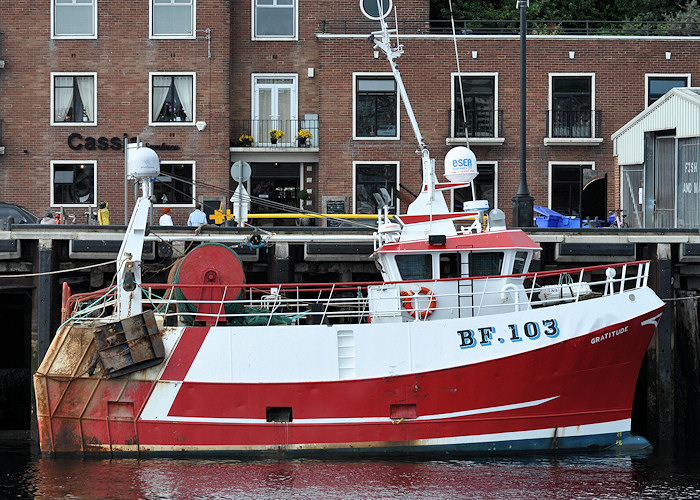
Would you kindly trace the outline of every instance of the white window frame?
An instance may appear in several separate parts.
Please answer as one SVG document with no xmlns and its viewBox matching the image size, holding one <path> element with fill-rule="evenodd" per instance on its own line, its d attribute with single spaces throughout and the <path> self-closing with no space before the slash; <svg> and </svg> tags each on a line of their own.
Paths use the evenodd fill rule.
<svg viewBox="0 0 700 500">
<path fill-rule="evenodd" d="M 196 72 L 149 72 L 148 82 L 149 94 L 149 100 L 148 115 L 149 125 L 158 127 L 163 126 L 167 127 L 172 126 L 180 127 L 185 126 L 193 126 L 196 122 L 197 99 Z M 175 121 L 169 122 L 159 122 L 153 120 L 153 76 L 192 76 L 192 82 L 193 100 L 192 109 L 193 115 L 191 121 L 183 121 L 179 122 Z"/>
<path fill-rule="evenodd" d="M 689 73 L 681 74 L 683 73 L 671 73 L 665 74 L 647 73 L 644 77 L 645 92 L 644 103 L 644 108 L 651 106 L 648 104 L 649 98 L 649 80 L 657 78 L 685 78 L 687 83 L 686 84 L 687 87 L 691 87 L 691 74 Z"/>
<path fill-rule="evenodd" d="M 196 39 L 196 13 L 197 11 L 196 0 L 190 0 L 191 4 L 191 34 L 170 34 L 168 35 L 154 34 L 154 0 L 149 0 L 149 39 Z"/>
<path fill-rule="evenodd" d="M 98 203 L 98 186 L 97 179 L 98 169 L 97 160 L 79 160 L 75 159 L 71 160 L 50 160 L 50 207 L 96 207 Z M 93 203 L 87 204 L 63 204 L 56 202 L 54 194 L 54 183 L 55 165 L 65 165 L 67 164 L 73 165 L 78 164 L 89 164 L 93 166 Z"/>
<path fill-rule="evenodd" d="M 456 99 L 455 99 L 458 88 L 455 85 L 455 81 L 456 77 L 494 77 L 494 133 L 493 138 L 499 138 L 499 118 L 498 114 L 499 104 L 499 83 L 498 72 L 453 72 L 450 77 L 451 87 L 451 108 L 453 113 L 461 113 L 461 108 L 457 109 Z M 450 137 L 455 138 L 455 132 L 454 128 L 456 115 L 450 116 Z M 473 137 L 469 136 L 469 141 L 478 140 L 483 140 L 485 137 Z"/>
<path fill-rule="evenodd" d="M 51 90 L 50 97 L 50 126 L 68 126 L 72 127 L 81 126 L 97 126 L 98 122 L 98 114 L 97 77 L 97 72 L 50 72 L 50 86 Z M 93 89 L 94 103 L 93 101 L 94 118 L 93 122 L 82 122 L 72 121 L 68 122 L 55 120 L 55 77 L 68 77 L 74 77 L 93 76 Z"/>
<path fill-rule="evenodd" d="M 547 208 L 552 208 L 552 188 L 553 166 L 579 165 L 583 166 L 587 166 L 589 165 L 592 170 L 596 170 L 596 165 L 595 161 L 548 161 L 548 203 Z"/>
<path fill-rule="evenodd" d="M 397 141 L 401 140 L 401 131 L 400 127 L 401 119 L 401 94 L 398 85 L 396 81 L 396 94 L 397 98 L 396 107 L 396 136 L 379 136 L 373 137 L 357 136 L 357 104 L 356 100 L 357 96 L 357 84 L 358 78 L 390 77 L 395 79 L 393 72 L 353 72 L 352 101 L 352 128 L 353 140 L 362 141 Z M 382 164 L 387 162 L 378 162 Z"/>
<path fill-rule="evenodd" d="M 294 24 L 292 36 L 281 35 L 275 36 L 270 35 L 258 36 L 256 34 L 256 0 L 251 0 L 251 40 L 256 41 L 274 40 L 279 41 L 297 41 L 299 38 L 299 0 L 293 0 L 293 22 Z"/>
<path fill-rule="evenodd" d="M 477 172 L 479 165 L 488 165 L 493 166 L 494 170 L 494 206 L 490 206 L 489 210 L 496 208 L 498 208 L 498 161 L 483 161 L 481 162 L 477 161 Z M 455 211 L 455 204 L 454 189 L 450 191 L 450 206 L 452 211 Z M 478 184 L 478 176 L 472 181 L 476 184 Z M 471 190 L 471 185 L 466 188 Z"/>
<path fill-rule="evenodd" d="M 56 34 L 55 25 L 55 12 L 56 0 L 51 0 L 50 18 L 51 26 L 51 39 L 97 39 L 98 35 L 97 30 L 98 30 L 97 15 L 98 5 L 98 0 L 93 0 L 92 27 L 93 34 L 89 35 L 78 35 L 74 34 L 60 35 Z"/>
<path fill-rule="evenodd" d="M 596 73 L 549 73 L 548 104 L 548 128 L 549 132 L 548 137 L 544 137 L 544 144 L 577 145 L 602 142 L 602 138 L 595 137 L 597 125 L 596 120 Z M 552 137 L 553 133 L 553 79 L 556 77 L 591 77 L 591 137 L 585 138 L 558 138 Z"/>
<path fill-rule="evenodd" d="M 261 118 L 260 115 L 258 96 L 259 88 L 258 79 L 292 79 L 292 84 L 290 85 L 291 93 L 291 99 L 290 120 L 291 132 L 295 136 L 285 137 L 282 142 L 295 143 L 295 137 L 301 127 L 303 120 L 299 120 L 298 111 L 299 79 L 298 74 L 294 73 L 253 73 L 251 76 L 251 119 L 253 124 L 259 123 L 258 121 L 267 118 Z M 266 133 L 264 137 L 257 137 L 255 131 L 251 130 L 255 139 L 258 144 L 264 144 L 269 141 L 269 137 Z M 268 84 L 260 84 L 261 87 Z M 278 84 L 281 86 L 285 84 Z"/>
<path fill-rule="evenodd" d="M 159 162 L 163 165 L 166 164 L 170 165 L 183 164 L 192 164 L 192 203 L 187 204 L 177 203 L 167 202 L 169 203 L 162 203 L 158 200 L 153 204 L 154 208 L 171 207 L 193 207 L 197 204 L 196 183 L 196 161 L 192 160 L 162 160 Z"/>
<path fill-rule="evenodd" d="M 357 213 L 356 201 L 357 191 L 357 165 L 381 165 L 394 164 L 396 167 L 396 186 L 395 184 L 396 191 L 398 194 L 401 180 L 400 177 L 400 161 L 353 161 L 352 168 L 352 212 L 353 214 Z M 395 213 L 399 215 L 401 200 L 397 194 L 396 201 Z"/>
</svg>

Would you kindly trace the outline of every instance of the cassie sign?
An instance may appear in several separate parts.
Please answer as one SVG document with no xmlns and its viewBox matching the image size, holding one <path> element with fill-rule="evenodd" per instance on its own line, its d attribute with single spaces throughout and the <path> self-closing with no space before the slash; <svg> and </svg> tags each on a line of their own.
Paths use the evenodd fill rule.
<svg viewBox="0 0 700 500">
<path fill-rule="evenodd" d="M 106 150 L 123 151 L 123 140 L 129 141 L 126 133 L 123 138 L 115 136 L 110 138 L 102 136 L 97 138 L 93 137 L 84 137 L 79 133 L 71 133 L 68 137 L 67 143 L 69 148 L 75 151 L 85 150 L 89 151 L 100 150 Z M 171 145 L 164 143 L 156 146 L 146 142 L 144 145 L 154 150 L 168 150 L 172 151 L 179 150 L 179 145 Z"/>
</svg>

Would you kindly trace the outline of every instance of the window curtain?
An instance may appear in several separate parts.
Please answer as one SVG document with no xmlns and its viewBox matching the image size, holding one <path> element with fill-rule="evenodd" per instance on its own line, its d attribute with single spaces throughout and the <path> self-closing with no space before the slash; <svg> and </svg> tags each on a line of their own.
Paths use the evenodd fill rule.
<svg viewBox="0 0 700 500">
<path fill-rule="evenodd" d="M 58 122 L 65 121 L 69 109 L 72 103 L 73 95 L 73 77 L 55 77 L 54 84 L 55 86 L 54 91 L 55 121 Z"/>
<path fill-rule="evenodd" d="M 193 121 L 193 78 L 190 76 L 176 76 L 174 79 L 175 88 L 186 115 L 186 121 Z"/>
<path fill-rule="evenodd" d="M 153 104 L 152 117 L 153 121 L 156 121 L 166 99 L 170 87 L 171 77 L 154 76 L 153 79 Z"/>
<path fill-rule="evenodd" d="M 89 122 L 94 122 L 94 85 L 92 75 L 87 77 L 77 77 L 76 80 L 84 111 L 87 117 Z M 73 117 L 76 121 L 80 121 L 77 117 Z"/>
</svg>

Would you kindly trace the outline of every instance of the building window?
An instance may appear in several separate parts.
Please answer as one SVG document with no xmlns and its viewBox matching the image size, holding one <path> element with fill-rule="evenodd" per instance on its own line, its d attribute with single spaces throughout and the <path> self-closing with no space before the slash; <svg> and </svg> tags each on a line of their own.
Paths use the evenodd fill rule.
<svg viewBox="0 0 700 500">
<path fill-rule="evenodd" d="M 465 137 L 465 127 L 470 137 L 496 137 L 496 77 L 491 75 L 462 75 L 460 88 L 460 76 L 453 75 L 453 106 L 452 117 L 453 137 Z M 465 113 L 466 115 L 466 128 L 465 125 Z"/>
<path fill-rule="evenodd" d="M 389 205 L 391 213 L 396 213 L 398 210 L 397 204 L 398 178 L 398 163 L 364 163 L 362 164 L 355 164 L 354 203 L 355 213 L 370 214 L 376 214 L 379 209 L 383 207 L 384 203 L 384 198 L 388 197 L 390 201 Z M 382 201 L 380 207 L 380 198 Z"/>
<path fill-rule="evenodd" d="M 253 12 L 254 39 L 267 38 L 285 38 L 292 39 L 296 38 L 296 20 L 297 16 L 295 0 L 253 0 L 254 7 Z"/>
<path fill-rule="evenodd" d="M 690 86 L 690 75 L 646 75 L 647 83 L 646 87 L 647 95 L 647 106 L 652 104 L 672 89 L 678 87 L 685 87 Z"/>
<path fill-rule="evenodd" d="M 53 161 L 51 164 L 51 181 L 52 187 L 51 206 L 71 206 L 94 205 L 96 198 L 96 166 L 95 162 L 63 162 Z"/>
<path fill-rule="evenodd" d="M 252 173 L 249 184 L 249 191 L 252 197 L 251 212 L 260 213 L 277 213 L 287 211 L 287 207 L 298 208 L 301 204 L 298 196 L 301 179 L 301 168 L 299 163 L 281 163 L 255 163 L 252 167 Z M 235 190 L 235 180 L 230 187 Z"/>
<path fill-rule="evenodd" d="M 195 34 L 195 0 L 151 0 L 151 37 L 162 37 L 166 38 L 181 37 L 187 37 L 194 38 Z"/>
<path fill-rule="evenodd" d="M 77 124 L 96 125 L 96 73 L 88 73 L 66 74 L 52 73 L 52 125 L 65 124 Z"/>
<path fill-rule="evenodd" d="M 195 120 L 196 98 L 196 85 L 194 73 L 180 73 L 176 74 L 151 74 L 151 124 L 192 124 Z"/>
<path fill-rule="evenodd" d="M 398 138 L 398 99 L 396 82 L 392 76 L 356 76 L 355 85 L 355 138 Z"/>
<path fill-rule="evenodd" d="M 153 190 L 155 197 L 155 204 L 170 205 L 185 205 L 190 206 L 194 204 L 194 186 L 195 162 L 181 162 L 161 161 L 160 172 L 153 185 Z"/>
<path fill-rule="evenodd" d="M 593 75 L 584 76 L 576 75 L 557 76 L 551 75 L 551 125 L 552 137 L 559 138 L 592 138 L 593 122 Z"/>
<path fill-rule="evenodd" d="M 583 220 L 587 219 L 604 221 L 607 217 L 607 176 L 597 172 L 592 164 L 551 164 L 551 181 L 550 190 L 551 208 L 562 215 L 579 217 Z"/>
<path fill-rule="evenodd" d="M 476 200 L 487 200 L 489 205 L 489 209 L 497 208 L 497 199 L 496 164 L 486 164 L 478 163 L 478 175 L 474 180 L 474 189 L 476 193 Z M 453 191 L 453 211 L 464 211 L 464 202 L 474 201 L 472 190 L 471 186 L 464 188 L 458 188 Z"/>
<path fill-rule="evenodd" d="M 97 38 L 97 29 L 96 0 L 53 0 L 51 3 L 52 8 L 51 13 L 52 17 L 53 37 L 74 38 Z"/>
<path fill-rule="evenodd" d="M 293 144 L 299 129 L 304 128 L 303 124 L 298 122 L 297 109 L 297 85 L 298 77 L 294 74 L 267 74 L 263 75 L 253 74 L 253 126 L 248 130 L 240 130 L 241 133 L 252 133 L 257 144 L 270 144 L 270 130 L 279 130 L 284 134 L 278 142 L 289 145 Z M 310 130 L 315 138 L 317 135 L 317 128 Z"/>
</svg>

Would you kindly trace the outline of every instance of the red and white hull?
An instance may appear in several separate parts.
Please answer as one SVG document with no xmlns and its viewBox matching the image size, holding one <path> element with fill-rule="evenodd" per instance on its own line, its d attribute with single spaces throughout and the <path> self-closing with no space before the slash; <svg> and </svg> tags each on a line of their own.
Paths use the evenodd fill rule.
<svg viewBox="0 0 700 500">
<path fill-rule="evenodd" d="M 476 318 L 373 324 L 248 327 L 173 327 L 163 329 L 164 363 L 114 379 L 86 376 L 88 333 L 69 328 L 60 332 L 35 377 L 41 448 L 48 452 L 263 452 L 310 453 L 314 452 L 421 453 L 607 448 L 629 445 L 633 394 L 639 369 L 663 308 L 663 303 L 648 287 L 597 299 Z"/>
</svg>

